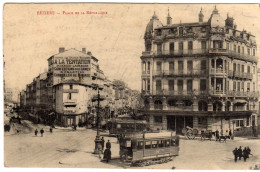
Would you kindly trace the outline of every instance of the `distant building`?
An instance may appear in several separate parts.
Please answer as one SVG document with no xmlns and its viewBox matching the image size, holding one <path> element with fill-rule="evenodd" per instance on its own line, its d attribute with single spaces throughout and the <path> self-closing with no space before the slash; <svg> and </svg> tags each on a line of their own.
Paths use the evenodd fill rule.
<svg viewBox="0 0 260 172">
<path fill-rule="evenodd" d="M 209 19 L 205 22 L 202 8 L 198 15 L 198 22 L 172 24 L 172 19 L 168 13 L 167 24 L 163 25 L 155 14 L 147 25 L 144 38 L 145 40 L 145 50 L 142 54 L 141 58 L 142 62 L 142 95 L 146 109 L 143 113 L 149 117 L 150 126 L 154 129 L 163 129 L 174 130 L 181 134 L 182 129 L 187 126 L 195 128 L 202 129 L 225 131 L 230 129 L 237 133 L 242 129 L 250 131 L 251 126 L 256 125 L 259 96 L 257 82 L 257 59 L 256 55 L 257 47 L 254 35 L 244 30 L 239 31 L 234 23 L 234 19 L 228 16 L 226 20 L 222 19 L 218 11 L 215 7 Z"/>
</svg>

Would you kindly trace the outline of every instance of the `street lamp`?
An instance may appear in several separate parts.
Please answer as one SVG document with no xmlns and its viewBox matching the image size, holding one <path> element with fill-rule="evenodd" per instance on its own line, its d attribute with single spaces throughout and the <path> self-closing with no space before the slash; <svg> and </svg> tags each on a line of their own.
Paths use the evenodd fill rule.
<svg viewBox="0 0 260 172">
<path fill-rule="evenodd" d="M 99 126 L 99 115 L 100 101 L 100 97 L 99 88 L 97 85 L 98 92 L 97 99 L 98 103 L 97 112 L 97 119 L 96 123 L 97 127 L 97 133 L 94 143 L 95 141 L 95 145 L 94 154 L 98 154 L 99 152 L 98 148 L 102 141 L 100 137 Z"/>
</svg>

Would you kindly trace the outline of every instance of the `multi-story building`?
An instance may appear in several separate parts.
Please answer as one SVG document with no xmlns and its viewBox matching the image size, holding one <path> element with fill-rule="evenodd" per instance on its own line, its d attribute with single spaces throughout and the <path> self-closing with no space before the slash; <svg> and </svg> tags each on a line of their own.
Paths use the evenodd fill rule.
<svg viewBox="0 0 260 172">
<path fill-rule="evenodd" d="M 163 129 L 176 130 L 179 134 L 184 127 L 189 126 L 194 128 L 225 131 L 230 129 L 236 131 L 242 128 L 249 128 L 254 125 L 257 125 L 258 96 L 257 85 L 257 59 L 256 54 L 257 48 L 255 38 L 252 34 L 244 30 L 240 32 L 234 23 L 234 19 L 228 16 L 224 21 L 215 7 L 209 19 L 205 22 L 202 8 L 198 15 L 198 22 L 173 24 L 169 13 L 167 17 L 167 24 L 163 25 L 155 14 L 147 25 L 144 38 L 145 40 L 145 50 L 142 54 L 141 58 L 142 64 L 142 96 L 144 100 L 145 109 L 143 113 L 149 116 L 149 123 L 153 129 Z"/>
</svg>

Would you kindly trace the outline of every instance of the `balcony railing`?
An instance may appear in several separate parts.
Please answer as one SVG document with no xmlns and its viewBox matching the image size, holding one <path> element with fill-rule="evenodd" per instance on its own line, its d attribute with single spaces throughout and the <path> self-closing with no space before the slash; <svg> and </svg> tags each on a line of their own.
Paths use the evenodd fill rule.
<svg viewBox="0 0 260 172">
<path fill-rule="evenodd" d="M 228 72 L 228 76 L 231 77 L 241 78 L 246 79 L 252 79 L 253 78 L 253 74 L 251 73 L 247 73 L 235 71 L 229 70 Z"/>
<path fill-rule="evenodd" d="M 252 61 L 257 61 L 257 57 L 249 54 L 244 54 L 222 48 L 212 48 L 208 49 L 196 49 L 188 50 L 190 49 L 179 50 L 169 51 L 171 50 L 153 51 L 146 51 L 142 53 L 143 56 L 147 56 L 155 55 L 157 56 L 162 55 L 177 56 L 194 55 L 200 55 L 215 54 L 228 55 L 228 56 L 243 60 Z"/>
<path fill-rule="evenodd" d="M 218 68 L 216 69 L 213 68 L 210 70 L 211 74 L 227 74 L 227 71 L 221 68 Z"/>
<path fill-rule="evenodd" d="M 203 95 L 213 95 L 211 96 L 218 95 L 226 95 L 232 97 L 259 97 L 259 92 L 255 91 L 251 92 L 235 91 L 217 90 L 211 90 L 199 91 L 195 90 L 189 91 L 184 90 L 186 91 L 171 90 L 173 91 L 165 90 L 155 90 L 157 91 L 153 91 L 153 93 L 147 92 L 146 93 L 150 95 L 150 94 L 162 96 L 186 96 Z"/>
<path fill-rule="evenodd" d="M 153 75 L 168 75 L 173 76 L 171 75 L 180 76 L 206 76 L 207 74 L 207 70 L 202 70 L 194 69 L 192 70 L 186 70 L 188 71 L 180 70 L 165 70 L 161 71 L 163 70 L 159 71 L 155 70 L 153 73 Z"/>
</svg>

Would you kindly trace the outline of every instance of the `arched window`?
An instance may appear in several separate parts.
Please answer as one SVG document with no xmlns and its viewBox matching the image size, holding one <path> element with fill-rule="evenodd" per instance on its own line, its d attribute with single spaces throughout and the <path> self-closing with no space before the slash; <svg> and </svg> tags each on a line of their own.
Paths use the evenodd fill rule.
<svg viewBox="0 0 260 172">
<path fill-rule="evenodd" d="M 162 110 L 162 101 L 158 100 L 157 99 L 154 103 L 154 109 L 158 109 Z"/>
<path fill-rule="evenodd" d="M 231 105 L 230 101 L 227 101 L 226 106 L 226 111 L 230 111 L 231 110 L 230 107 L 231 109 Z"/>
<path fill-rule="evenodd" d="M 208 106 L 207 102 L 203 101 L 199 101 L 198 104 L 199 111 L 207 111 L 208 110 Z"/>
<path fill-rule="evenodd" d="M 213 104 L 213 111 L 221 111 L 222 109 L 222 103 L 219 101 L 215 101 Z"/>
</svg>

